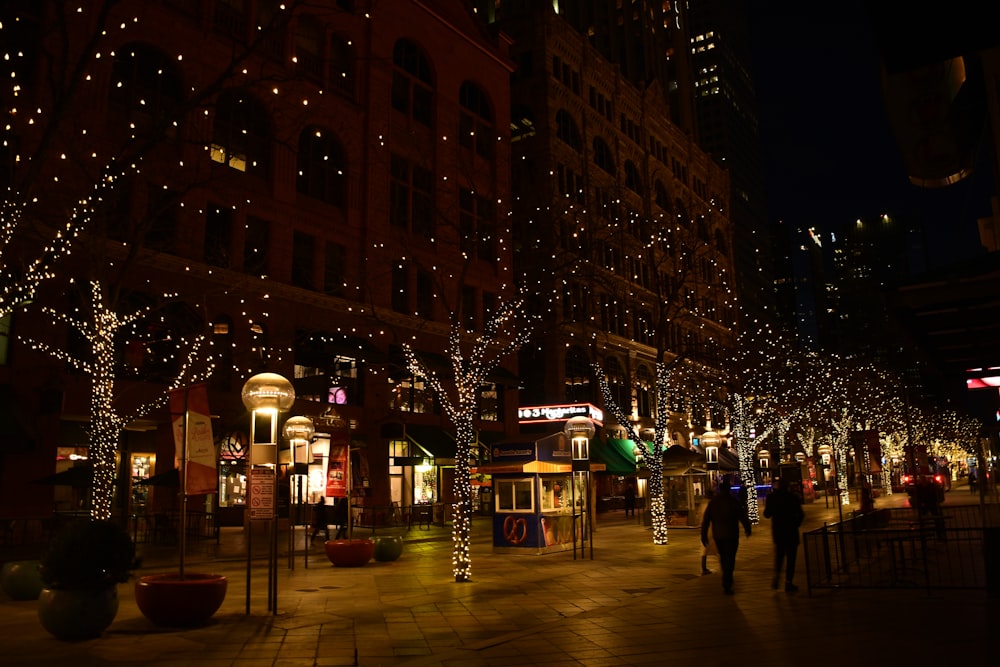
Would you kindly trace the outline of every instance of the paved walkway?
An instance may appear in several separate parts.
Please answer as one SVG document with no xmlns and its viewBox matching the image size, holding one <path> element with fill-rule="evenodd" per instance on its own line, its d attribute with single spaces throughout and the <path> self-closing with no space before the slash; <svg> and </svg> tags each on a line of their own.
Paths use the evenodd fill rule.
<svg viewBox="0 0 1000 667">
<path fill-rule="evenodd" d="M 135 605 L 131 584 L 118 587 L 122 603 L 115 621 L 100 639 L 64 643 L 47 635 L 36 618 L 35 603 L 0 599 L 0 665 L 123 666 L 287 667 L 353 665 L 364 667 L 482 666 L 721 665 L 930 665 L 972 660 L 972 664 L 997 664 L 1000 643 L 987 635 L 1000 629 L 1000 601 L 980 591 L 844 590 L 805 591 L 805 564 L 800 557 L 799 594 L 770 590 L 771 544 L 767 519 L 739 548 L 734 596 L 723 596 L 718 573 L 701 577 L 697 530 L 671 528 L 668 546 L 652 546 L 649 530 L 618 512 L 600 515 L 594 538 L 594 557 L 573 559 L 572 552 L 540 556 L 492 554 L 487 518 L 475 518 L 471 583 L 454 583 L 448 529 L 410 530 L 401 559 L 352 569 L 332 568 L 318 544 L 309 550 L 308 568 L 300 551 L 291 570 L 284 545 L 278 564 L 278 613 L 267 611 L 267 563 L 256 560 L 251 568 L 250 611 L 247 615 L 246 562 L 242 530 L 227 528 L 219 545 L 191 544 L 185 561 L 187 571 L 217 571 L 229 576 L 229 592 L 222 608 L 205 627 L 183 630 L 158 628 L 148 622 Z M 151 547 L 145 551 L 141 574 L 176 569 L 177 551 Z M 820 501 L 806 506 L 808 528 L 837 520 L 837 510 Z M 949 494 L 949 502 L 972 502 L 961 486 Z M 878 507 L 898 505 L 905 496 L 880 497 Z"/>
</svg>

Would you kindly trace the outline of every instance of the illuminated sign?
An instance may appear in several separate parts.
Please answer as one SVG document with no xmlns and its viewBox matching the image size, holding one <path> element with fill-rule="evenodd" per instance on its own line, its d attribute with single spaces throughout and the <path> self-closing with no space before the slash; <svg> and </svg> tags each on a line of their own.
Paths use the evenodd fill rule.
<svg viewBox="0 0 1000 667">
<path fill-rule="evenodd" d="M 586 403 L 582 404 L 572 404 L 522 407 L 518 408 L 518 419 L 520 424 L 539 423 L 568 420 L 573 417 L 583 416 L 591 419 L 598 425 L 602 425 L 603 419 L 603 412 L 591 404 Z"/>
</svg>

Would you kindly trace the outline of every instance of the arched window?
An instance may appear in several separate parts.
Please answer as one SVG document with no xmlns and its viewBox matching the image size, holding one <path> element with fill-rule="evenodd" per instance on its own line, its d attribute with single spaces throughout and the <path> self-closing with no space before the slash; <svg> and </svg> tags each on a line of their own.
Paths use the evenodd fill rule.
<svg viewBox="0 0 1000 667">
<path fill-rule="evenodd" d="M 125 45 L 116 50 L 112 67 L 112 80 L 109 92 L 109 119 L 118 128 L 132 126 L 133 136 L 142 132 L 155 132 L 175 138 L 177 134 L 176 120 L 183 101 L 183 86 L 175 62 L 164 53 L 146 44 L 134 43 Z"/>
<path fill-rule="evenodd" d="M 269 118 L 261 103 L 246 93 L 239 91 L 230 91 L 221 95 L 216 105 L 212 136 L 211 157 L 213 161 L 228 165 L 234 169 L 266 178 L 269 168 L 271 144 L 271 134 Z"/>
<path fill-rule="evenodd" d="M 641 179 L 638 168 L 636 166 L 631 160 L 626 160 L 624 165 L 625 177 L 625 184 L 627 188 L 637 193 L 641 191 L 642 186 Z"/>
<path fill-rule="evenodd" d="M 576 122 L 570 114 L 564 109 L 560 109 L 556 114 L 556 121 L 557 137 L 572 148 L 578 152 L 582 150 L 582 137 Z"/>
<path fill-rule="evenodd" d="M 617 357 L 609 356 L 605 362 L 605 367 L 609 392 L 616 405 L 626 414 L 630 414 L 632 409 L 631 394 L 628 378 Z"/>
<path fill-rule="evenodd" d="M 433 80 L 429 62 L 421 49 L 408 40 L 398 40 L 394 46 L 393 61 L 395 67 L 392 84 L 392 107 L 413 120 L 429 127 L 432 125 L 433 109 Z"/>
<path fill-rule="evenodd" d="M 670 212 L 672 209 L 670 202 L 669 195 L 665 187 L 661 181 L 657 180 L 654 185 L 655 197 L 655 204 L 665 212 Z"/>
<path fill-rule="evenodd" d="M 496 139 L 494 128 L 493 114 L 487 96 L 481 88 L 466 80 L 460 85 L 459 98 L 461 108 L 459 126 L 459 141 L 460 145 L 471 150 L 481 157 L 488 160 L 493 158 Z"/>
<path fill-rule="evenodd" d="M 639 417 L 649 417 L 653 415 L 655 388 L 654 378 L 647 365 L 643 364 L 638 366 L 636 373 L 636 384 L 637 412 Z"/>
<path fill-rule="evenodd" d="M 346 206 L 346 162 L 342 146 L 331 133 L 316 126 L 309 126 L 303 130 L 300 136 L 297 160 L 297 192 L 341 208 Z"/>
<path fill-rule="evenodd" d="M 566 392 L 565 399 L 567 403 L 583 403 L 592 401 L 590 386 L 591 371 L 588 357 L 586 351 L 579 347 L 573 346 L 567 352 L 565 358 L 565 388 Z"/>
<path fill-rule="evenodd" d="M 595 137 L 593 141 L 593 160 L 595 164 L 603 170 L 612 175 L 616 174 L 615 162 L 611 151 L 606 142 L 599 137 Z"/>
</svg>

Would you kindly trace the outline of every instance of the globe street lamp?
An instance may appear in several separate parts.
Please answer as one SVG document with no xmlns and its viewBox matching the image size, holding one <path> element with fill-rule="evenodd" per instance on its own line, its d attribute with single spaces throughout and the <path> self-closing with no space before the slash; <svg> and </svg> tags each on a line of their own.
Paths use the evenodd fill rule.
<svg viewBox="0 0 1000 667">
<path fill-rule="evenodd" d="M 571 418 L 565 423 L 563 431 L 566 437 L 570 440 L 572 455 L 572 470 L 573 482 L 571 486 L 572 491 L 574 560 L 576 556 L 576 513 L 577 503 L 576 496 L 577 480 L 582 481 L 585 491 L 584 510 L 581 514 L 586 521 L 591 521 L 590 500 L 590 476 L 589 443 L 595 432 L 595 428 L 592 420 L 586 417 L 579 416 Z M 590 540 L 590 558 L 593 559 L 593 549 L 592 530 L 587 530 L 581 537 Z"/>
<path fill-rule="evenodd" d="M 249 483 L 249 521 L 247 540 L 247 582 L 246 613 L 250 612 L 250 573 L 252 548 L 253 520 L 269 520 L 271 534 L 268 573 L 268 610 L 277 615 L 277 505 L 276 478 L 278 430 L 278 416 L 280 412 L 289 410 L 294 403 L 295 393 L 291 382 L 282 376 L 274 373 L 261 373 L 251 377 L 244 384 L 241 395 L 245 407 L 251 411 L 250 434 Z M 258 442 L 258 421 L 262 427 L 266 419 L 266 439 Z"/>
<path fill-rule="evenodd" d="M 302 523 L 302 507 L 308 500 L 308 467 L 311 457 L 309 450 L 311 441 L 315 431 L 312 420 L 303 416 L 293 416 L 286 421 L 283 429 L 286 440 L 289 442 L 292 473 L 289 477 L 290 481 L 290 495 L 289 567 L 294 569 L 294 550 L 296 526 Z M 308 549 L 305 549 L 304 561 L 308 566 Z"/>
</svg>

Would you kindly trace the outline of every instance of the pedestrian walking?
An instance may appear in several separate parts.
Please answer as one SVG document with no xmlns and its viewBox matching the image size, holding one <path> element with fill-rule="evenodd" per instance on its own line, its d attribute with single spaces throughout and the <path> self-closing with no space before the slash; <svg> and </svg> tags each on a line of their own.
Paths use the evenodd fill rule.
<svg viewBox="0 0 1000 667">
<path fill-rule="evenodd" d="M 624 492 L 624 498 L 625 516 L 634 516 L 635 512 L 636 498 L 636 489 L 630 480 L 626 485 Z"/>
<path fill-rule="evenodd" d="M 971 493 L 974 494 L 976 493 L 976 484 L 977 480 L 976 478 L 976 474 L 974 470 L 970 470 L 968 476 L 968 483 Z"/>
<path fill-rule="evenodd" d="M 338 527 L 335 537 L 338 540 L 347 537 L 348 529 L 348 515 L 349 509 L 348 502 L 346 497 L 340 497 L 337 501 L 334 507 L 332 520 Z"/>
<path fill-rule="evenodd" d="M 720 482 L 718 494 L 713 497 L 706 508 L 701 525 L 701 540 L 704 547 L 708 545 L 710 528 L 717 549 L 722 570 L 722 584 L 725 595 L 733 594 L 733 586 L 736 554 L 739 546 L 740 528 L 742 524 L 746 537 L 750 537 L 752 528 L 744 504 L 732 496 L 728 479 Z"/>
<path fill-rule="evenodd" d="M 324 498 L 321 497 L 313 507 L 312 516 L 312 528 L 311 541 L 315 540 L 321 530 L 324 532 L 326 541 L 330 539 L 329 526 L 327 519 L 327 507 Z"/>
<path fill-rule="evenodd" d="M 712 574 L 712 570 L 708 568 L 708 556 L 718 556 L 718 551 L 713 536 L 709 536 L 707 543 L 703 543 L 701 555 L 701 572 L 702 576 L 708 575 Z M 713 490 L 710 486 L 706 489 L 705 496 L 709 502 L 714 495 Z M 702 515 L 702 520 L 704 517 L 704 509 Z"/>
<path fill-rule="evenodd" d="M 774 572 L 771 584 L 772 589 L 778 589 L 783 567 L 785 576 L 785 591 L 792 594 L 798 590 L 793 581 L 797 557 L 797 551 L 800 539 L 799 529 L 804 519 L 804 513 L 800 499 L 789 490 L 789 481 L 781 477 L 778 482 L 777 488 L 768 495 L 765 504 L 764 516 L 771 520 L 774 549 Z"/>
</svg>

